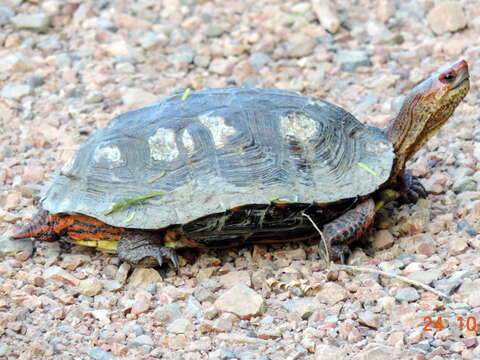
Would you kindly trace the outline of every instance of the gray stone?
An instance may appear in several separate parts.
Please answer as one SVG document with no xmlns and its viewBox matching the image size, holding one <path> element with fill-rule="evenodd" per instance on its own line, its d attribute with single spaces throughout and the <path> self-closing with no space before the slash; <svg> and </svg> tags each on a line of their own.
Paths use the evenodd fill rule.
<svg viewBox="0 0 480 360">
<path fill-rule="evenodd" d="M 363 97 L 362 98 L 359 103 L 355 107 L 355 113 L 360 114 L 366 114 L 371 112 L 371 108 L 379 102 L 381 100 L 376 96 L 371 95 L 367 95 Z"/>
<path fill-rule="evenodd" d="M 211 38 L 216 37 L 220 37 L 225 31 L 223 27 L 216 25 L 209 25 L 206 30 L 205 32 L 205 36 Z"/>
<path fill-rule="evenodd" d="M 160 41 L 159 34 L 158 34 L 154 32 L 148 31 L 139 38 L 139 42 L 143 49 L 151 49 L 155 47 Z"/>
<path fill-rule="evenodd" d="M 126 73 L 131 74 L 135 73 L 136 69 L 134 65 L 128 62 L 120 62 L 115 65 L 115 70 L 121 73 Z"/>
<path fill-rule="evenodd" d="M 155 283 L 154 283 L 147 285 L 145 288 L 145 290 L 151 294 L 151 295 L 155 295 L 157 291 L 157 284 Z"/>
<path fill-rule="evenodd" d="M 412 349 L 419 350 L 422 352 L 426 353 L 430 351 L 431 347 L 429 340 L 424 340 L 422 341 L 421 341 L 416 344 L 412 345 Z"/>
<path fill-rule="evenodd" d="M 450 294 L 457 288 L 461 285 L 462 281 L 461 279 L 456 278 L 450 278 L 446 279 L 441 279 L 437 281 L 435 281 L 433 285 L 436 290 L 440 291 L 445 294 Z"/>
<path fill-rule="evenodd" d="M 55 60 L 58 66 L 61 67 L 70 67 L 72 64 L 72 60 L 71 56 L 67 53 L 60 53 L 55 56 Z"/>
<path fill-rule="evenodd" d="M 61 42 L 58 34 L 55 34 L 48 36 L 39 41 L 36 46 L 39 48 L 44 51 L 53 52 L 60 50 L 62 48 L 62 44 Z"/>
<path fill-rule="evenodd" d="M 202 287 L 200 287 L 194 291 L 194 295 L 196 299 L 200 302 L 208 301 L 211 302 L 215 301 L 216 298 L 214 294 L 208 289 L 206 289 Z"/>
<path fill-rule="evenodd" d="M 43 278 L 57 282 L 63 283 L 68 285 L 72 285 L 76 287 L 78 287 L 80 283 L 80 281 L 75 277 L 60 267 L 56 265 L 53 265 L 45 270 L 43 274 Z"/>
<path fill-rule="evenodd" d="M 382 360 L 397 359 L 400 353 L 396 348 L 379 344 L 379 345 L 372 344 L 369 348 L 368 345 L 365 350 L 359 352 L 351 359 L 358 360 Z M 317 359 L 339 359 L 345 357 L 337 357 L 333 358 L 329 357 L 320 357 L 322 358 L 317 357 Z"/>
<path fill-rule="evenodd" d="M 461 4 L 455 1 L 445 1 L 439 3 L 431 9 L 427 16 L 427 22 L 429 26 L 434 33 L 438 35 L 448 32 L 453 32 L 457 31 L 466 27 L 467 23 L 466 17 Z"/>
<path fill-rule="evenodd" d="M 39 32 L 43 32 L 47 31 L 47 30 L 50 25 L 50 18 L 48 14 L 44 13 L 36 13 L 34 14 L 20 14 L 12 18 L 11 20 L 17 29 L 23 29 L 35 31 Z"/>
<path fill-rule="evenodd" d="M 367 326 L 373 329 L 377 329 L 378 328 L 380 324 L 380 320 L 379 316 L 370 311 L 363 311 L 358 314 L 359 323 L 363 325 Z"/>
<path fill-rule="evenodd" d="M 466 191 L 475 191 L 477 188 L 477 184 L 475 180 L 469 176 L 466 176 L 462 177 L 456 178 L 452 188 L 455 193 L 460 193 Z"/>
<path fill-rule="evenodd" d="M 348 298 L 349 294 L 347 290 L 339 284 L 332 282 L 327 282 L 318 293 L 316 297 L 321 302 L 326 303 L 330 305 L 333 305 Z"/>
<path fill-rule="evenodd" d="M 199 67 L 206 68 L 209 66 L 211 60 L 209 56 L 203 55 L 196 55 L 193 61 L 195 66 Z"/>
<path fill-rule="evenodd" d="M 200 284 L 200 286 L 204 288 L 214 292 L 222 287 L 222 284 L 219 282 L 213 279 L 209 279 L 202 281 Z"/>
<path fill-rule="evenodd" d="M 335 9 L 334 10 L 330 1 L 320 0 L 312 0 L 311 2 L 315 13 L 323 28 L 334 35 L 339 29 L 340 27 L 340 21 L 337 16 Z"/>
<path fill-rule="evenodd" d="M 202 316 L 202 309 L 201 305 L 197 299 L 193 296 L 190 296 L 187 300 L 187 304 L 186 302 L 187 307 L 187 311 L 195 317 L 195 318 L 200 319 Z"/>
<path fill-rule="evenodd" d="M 307 319 L 313 312 L 322 308 L 322 305 L 319 300 L 312 298 L 299 298 L 297 299 L 290 300 L 283 302 L 282 306 L 289 311 L 298 313 L 303 319 Z"/>
<path fill-rule="evenodd" d="M 182 67 L 192 63 L 195 56 L 195 54 L 193 50 L 189 45 L 185 44 L 180 46 L 179 46 L 174 53 L 168 56 L 168 61 L 177 67 Z"/>
<path fill-rule="evenodd" d="M 8 237 L 4 236 L 0 236 L 0 257 L 13 256 L 19 252 L 24 252 L 32 255 L 33 249 L 33 241 L 28 239 L 26 240 L 13 240 Z"/>
<path fill-rule="evenodd" d="M 24 97 L 31 94 L 32 93 L 32 89 L 30 85 L 22 84 L 7 84 L 2 90 L 0 94 L 0 97 L 13 99 L 15 100 L 19 100 Z"/>
<path fill-rule="evenodd" d="M 248 271 L 242 270 L 244 271 L 232 271 L 224 275 L 218 277 L 219 282 L 223 285 L 224 288 L 230 288 L 234 286 L 239 284 L 243 284 L 249 287 L 250 287 L 251 284 L 250 275 Z"/>
<path fill-rule="evenodd" d="M 153 347 L 154 346 L 154 342 L 152 338 L 148 335 L 140 335 L 135 338 L 131 339 L 130 342 L 132 345 L 141 346 L 145 345 Z"/>
<path fill-rule="evenodd" d="M 265 310 L 265 306 L 264 299 L 258 294 L 256 292 L 245 285 L 240 284 L 231 288 L 225 292 L 216 300 L 214 304 L 220 311 L 233 313 L 242 319 L 249 318 L 262 314 Z"/>
<path fill-rule="evenodd" d="M 102 282 L 101 282 L 95 278 L 87 278 L 89 279 L 82 280 L 79 285 L 78 287 L 78 291 L 82 294 L 86 296 L 90 296 L 91 297 L 97 295 L 102 291 L 103 287 L 103 286 Z"/>
<path fill-rule="evenodd" d="M 8 24 L 11 20 L 11 18 L 15 16 L 15 12 L 8 7 L 4 6 L 0 6 L 0 26 Z"/>
<path fill-rule="evenodd" d="M 157 320 L 167 323 L 175 320 L 182 317 L 183 313 L 178 305 L 179 304 L 172 303 L 171 304 L 167 304 L 156 308 L 153 313 L 153 317 Z"/>
<path fill-rule="evenodd" d="M 122 100 L 124 104 L 128 107 L 133 108 L 144 106 L 152 103 L 159 99 L 157 96 L 151 93 L 140 88 L 128 88 L 123 92 L 122 96 Z M 161 278 L 159 274 L 156 282 L 160 282 Z"/>
<path fill-rule="evenodd" d="M 232 64 L 229 60 L 222 58 L 214 58 L 210 63 L 209 67 L 209 71 L 210 71 L 217 74 L 227 76 L 231 74 L 233 69 L 233 65 Z"/>
<path fill-rule="evenodd" d="M 372 64 L 369 57 L 367 51 L 363 50 L 344 50 L 342 49 L 337 51 L 336 62 L 337 66 L 339 66 L 341 70 L 351 72 L 355 71 L 358 67 L 365 66 L 371 66 Z"/>
<path fill-rule="evenodd" d="M 7 7 L 8 6 L 15 8 L 21 5 L 25 0 L 4 0 L 1 2 L 6 3 Z"/>
<path fill-rule="evenodd" d="M 474 228 L 466 219 L 461 219 L 457 224 L 457 231 L 463 231 L 472 236 L 476 236 L 478 233 Z"/>
<path fill-rule="evenodd" d="M 5 344 L 0 344 L 0 357 L 5 356 L 7 356 L 10 352 L 11 351 L 9 347 Z"/>
<path fill-rule="evenodd" d="M 178 334 L 183 334 L 192 329 L 192 325 L 190 321 L 184 318 L 179 318 L 174 321 L 167 326 L 167 330 L 170 332 Z"/>
<path fill-rule="evenodd" d="M 257 53 L 252 53 L 249 58 L 250 63 L 256 70 L 260 70 L 261 69 L 271 62 L 271 58 L 267 54 L 260 52 L 255 52 Z"/>
<path fill-rule="evenodd" d="M 28 58 L 20 53 L 14 53 L 0 58 L 0 72 L 24 72 L 29 71 L 33 68 L 31 59 Z"/>
<path fill-rule="evenodd" d="M 396 296 L 395 294 L 395 298 L 399 301 L 405 301 L 409 302 L 414 301 L 419 299 L 420 297 L 417 290 L 415 288 L 411 287 L 405 287 L 398 290 Z"/>
<path fill-rule="evenodd" d="M 315 47 L 317 43 L 313 37 L 300 33 L 296 33 L 289 38 L 289 42 L 286 45 L 286 56 L 292 58 L 298 58 L 308 56 L 312 54 Z"/>
<path fill-rule="evenodd" d="M 110 353 L 98 347 L 95 347 L 88 351 L 88 355 L 95 360 L 107 360 L 114 359 L 114 356 Z"/>
<path fill-rule="evenodd" d="M 104 100 L 104 96 L 101 92 L 95 91 L 93 91 L 88 93 L 86 99 L 85 98 L 86 103 L 90 104 L 99 103 L 103 101 Z"/>
<path fill-rule="evenodd" d="M 442 271 L 439 269 L 429 269 L 431 270 L 421 271 L 416 271 L 407 276 L 409 277 L 408 278 L 412 280 L 418 281 L 425 284 L 429 285 L 430 284 L 434 281 L 439 279 L 442 275 Z"/>
<path fill-rule="evenodd" d="M 143 335 L 145 331 L 143 327 L 142 326 L 132 322 L 129 322 L 125 327 L 136 335 L 138 336 Z"/>
<path fill-rule="evenodd" d="M 33 88 L 36 88 L 41 86 L 45 83 L 44 79 L 40 76 L 36 74 L 32 74 L 29 78 L 28 80 L 28 84 Z"/>
<path fill-rule="evenodd" d="M 342 350 L 342 348 L 332 345 L 320 343 L 315 349 L 316 360 L 331 360 L 344 359 L 346 358 L 346 354 L 344 350 Z"/>
<path fill-rule="evenodd" d="M 114 292 L 122 288 L 122 284 L 119 281 L 115 280 L 102 280 L 103 288 L 108 291 Z"/>
<path fill-rule="evenodd" d="M 220 356 L 221 359 L 223 360 L 232 359 L 236 358 L 236 356 L 234 352 L 230 349 L 226 348 L 227 349 L 222 349 Z"/>
<path fill-rule="evenodd" d="M 257 77 L 246 77 L 241 83 L 242 87 L 247 88 L 254 88 L 258 86 L 259 80 Z"/>
<path fill-rule="evenodd" d="M 374 237 L 373 244 L 372 242 L 373 247 L 382 250 L 392 247 L 395 241 L 395 240 L 392 235 L 388 230 L 380 230 L 376 232 L 375 231 Z"/>
</svg>

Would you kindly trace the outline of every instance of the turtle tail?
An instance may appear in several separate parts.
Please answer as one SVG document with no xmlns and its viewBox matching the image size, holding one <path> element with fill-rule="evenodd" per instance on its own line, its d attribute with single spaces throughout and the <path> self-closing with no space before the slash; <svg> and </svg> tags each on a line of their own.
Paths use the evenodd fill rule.
<svg viewBox="0 0 480 360">
<path fill-rule="evenodd" d="M 12 239 L 17 239 L 34 238 L 38 240 L 51 242 L 59 239 L 60 235 L 55 229 L 60 217 L 56 215 L 52 215 L 47 210 L 41 209 L 33 218 L 31 222 L 26 226 L 21 229 L 17 234 L 11 236 Z"/>
</svg>

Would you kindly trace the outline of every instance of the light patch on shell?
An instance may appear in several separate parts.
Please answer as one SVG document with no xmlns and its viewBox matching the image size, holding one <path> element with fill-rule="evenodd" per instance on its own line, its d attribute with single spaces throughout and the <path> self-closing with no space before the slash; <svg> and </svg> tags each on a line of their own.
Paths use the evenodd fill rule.
<svg viewBox="0 0 480 360">
<path fill-rule="evenodd" d="M 322 107 L 329 105 L 329 103 L 323 100 L 319 99 L 310 98 L 307 104 L 309 105 L 313 105 L 317 106 Z"/>
<path fill-rule="evenodd" d="M 66 176 L 71 175 L 73 167 L 75 160 L 76 156 L 72 156 L 64 165 L 61 169 L 61 174 L 66 175 Z"/>
<path fill-rule="evenodd" d="M 152 159 L 160 161 L 165 161 L 169 162 L 175 159 L 179 154 L 175 139 L 175 132 L 171 129 L 159 128 L 155 133 L 155 134 L 148 139 L 150 150 L 150 155 Z"/>
<path fill-rule="evenodd" d="M 390 143 L 382 142 L 384 141 L 380 141 L 376 142 L 366 143 L 366 151 L 370 152 L 371 153 L 382 153 L 391 149 L 392 145 Z"/>
<path fill-rule="evenodd" d="M 234 127 L 229 126 L 225 124 L 225 119 L 219 116 L 215 116 L 201 115 L 198 119 L 208 129 L 212 135 L 216 148 L 220 148 L 224 146 L 226 142 L 228 136 L 233 135 L 236 131 Z"/>
<path fill-rule="evenodd" d="M 103 147 L 97 147 L 94 154 L 94 159 L 97 163 L 105 161 L 109 164 L 109 167 L 117 167 L 122 165 L 123 163 L 120 149 L 115 146 L 105 146 Z"/>
<path fill-rule="evenodd" d="M 195 144 L 192 137 L 186 129 L 183 133 L 182 138 L 182 142 L 186 150 L 188 155 L 192 155 L 194 151 L 195 145 Z"/>
<path fill-rule="evenodd" d="M 283 137 L 292 136 L 301 141 L 305 142 L 309 140 L 316 135 L 318 129 L 318 125 L 316 121 L 302 114 L 297 114 L 289 114 L 280 118 L 280 130 L 283 136 Z"/>
</svg>

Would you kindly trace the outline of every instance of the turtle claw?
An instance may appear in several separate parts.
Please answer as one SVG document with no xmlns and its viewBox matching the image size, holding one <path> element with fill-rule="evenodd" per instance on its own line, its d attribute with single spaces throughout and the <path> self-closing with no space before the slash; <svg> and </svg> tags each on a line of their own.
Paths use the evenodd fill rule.
<svg viewBox="0 0 480 360">
<path fill-rule="evenodd" d="M 412 175 L 410 171 L 405 171 L 401 178 L 401 185 L 400 192 L 401 194 L 400 199 L 405 203 L 413 203 L 417 202 L 421 198 L 425 198 L 428 194 L 424 187 L 421 183 L 418 178 Z"/>
<path fill-rule="evenodd" d="M 346 261 L 348 258 L 352 253 L 351 249 L 348 245 L 342 244 L 344 245 L 336 245 L 331 247 L 330 252 L 330 257 L 332 261 L 337 261 L 337 260 L 342 264 L 346 264 Z"/>
<path fill-rule="evenodd" d="M 175 250 L 175 249 L 167 247 L 162 247 L 161 249 L 163 253 L 163 255 L 169 259 L 176 268 L 178 268 L 180 264 L 179 261 L 178 256 Z"/>
<path fill-rule="evenodd" d="M 179 266 L 179 261 L 178 256 L 173 248 L 165 247 L 156 247 L 152 249 L 151 250 L 152 254 L 149 256 L 153 256 L 157 260 L 158 266 L 160 266 L 161 267 L 163 263 L 163 259 L 166 258 L 170 260 L 174 266 L 174 267 L 178 268 Z M 149 255 L 145 255 L 146 258 Z"/>
</svg>

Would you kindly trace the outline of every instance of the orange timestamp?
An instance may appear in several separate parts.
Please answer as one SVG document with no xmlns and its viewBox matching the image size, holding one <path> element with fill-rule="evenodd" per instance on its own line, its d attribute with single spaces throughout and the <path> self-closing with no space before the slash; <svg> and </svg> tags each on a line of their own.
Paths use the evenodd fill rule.
<svg viewBox="0 0 480 360">
<path fill-rule="evenodd" d="M 446 325 L 442 316 L 439 316 L 435 318 L 430 316 L 426 316 L 423 318 L 424 324 L 423 331 L 427 331 L 440 330 L 444 329 L 448 327 L 448 325 Z M 456 323 L 458 324 L 458 328 L 462 331 L 465 329 L 469 331 L 477 331 L 477 318 L 474 316 L 458 316 L 456 319 Z"/>
</svg>

